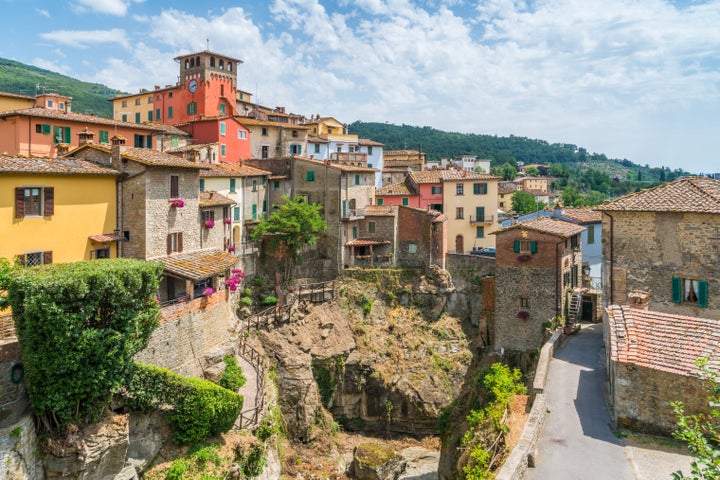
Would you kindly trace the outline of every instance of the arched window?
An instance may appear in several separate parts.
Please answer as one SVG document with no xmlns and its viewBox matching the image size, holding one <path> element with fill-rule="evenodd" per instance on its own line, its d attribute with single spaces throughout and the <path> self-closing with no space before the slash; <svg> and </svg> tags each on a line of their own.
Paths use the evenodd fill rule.
<svg viewBox="0 0 720 480">
<path fill-rule="evenodd" d="M 195 64 L 194 59 L 191 59 L 190 62 L 190 67 L 193 68 L 194 68 Z"/>
<path fill-rule="evenodd" d="M 185 69 L 188 69 L 189 67 L 189 61 L 187 58 L 185 61 Z"/>
<path fill-rule="evenodd" d="M 232 72 L 232 62 L 229 61 L 227 66 L 227 70 L 228 72 Z"/>
<path fill-rule="evenodd" d="M 224 61 L 223 59 L 219 59 L 219 68 L 220 70 L 224 70 Z"/>
<path fill-rule="evenodd" d="M 210 57 L 210 65 L 211 67 L 215 67 L 215 57 Z"/>
<path fill-rule="evenodd" d="M 201 65 L 200 58 L 198 55 L 196 58 L 195 64 L 196 62 L 196 66 L 200 67 Z"/>
</svg>

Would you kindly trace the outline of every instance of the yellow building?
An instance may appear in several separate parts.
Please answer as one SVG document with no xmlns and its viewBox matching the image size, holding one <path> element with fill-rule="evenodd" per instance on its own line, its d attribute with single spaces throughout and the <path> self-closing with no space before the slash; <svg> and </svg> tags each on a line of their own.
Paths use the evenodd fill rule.
<svg viewBox="0 0 720 480">
<path fill-rule="evenodd" d="M 4 112 L 9 111 L 35 107 L 35 97 L 34 97 L 6 92 L 0 92 L 0 112 Z"/>
<path fill-rule="evenodd" d="M 85 161 L 71 158 L 52 159 L 0 156 L 0 247 L 0 256 L 27 266 L 78 261 L 96 258 L 113 258 L 117 256 L 117 242 L 122 238 L 114 232 L 116 225 L 116 177 L 120 174 L 116 170 Z"/>
</svg>

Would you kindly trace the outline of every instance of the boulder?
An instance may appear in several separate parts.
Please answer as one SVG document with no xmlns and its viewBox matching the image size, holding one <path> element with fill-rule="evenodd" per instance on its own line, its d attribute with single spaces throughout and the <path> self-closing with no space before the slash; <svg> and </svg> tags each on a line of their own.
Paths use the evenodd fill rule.
<svg viewBox="0 0 720 480">
<path fill-rule="evenodd" d="M 359 480 L 397 480 L 405 470 L 407 464 L 405 460 L 387 445 L 371 442 L 359 444 L 355 449 L 352 470 L 353 477 Z"/>
</svg>

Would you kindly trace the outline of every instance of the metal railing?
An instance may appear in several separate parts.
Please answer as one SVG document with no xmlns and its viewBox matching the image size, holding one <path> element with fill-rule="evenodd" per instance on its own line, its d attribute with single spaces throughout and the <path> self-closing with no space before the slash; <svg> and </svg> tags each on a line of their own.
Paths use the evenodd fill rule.
<svg viewBox="0 0 720 480">
<path fill-rule="evenodd" d="M 494 221 L 494 215 L 484 216 L 478 218 L 477 216 L 473 216 L 471 215 L 469 219 L 470 223 L 477 223 L 492 224 Z"/>
</svg>

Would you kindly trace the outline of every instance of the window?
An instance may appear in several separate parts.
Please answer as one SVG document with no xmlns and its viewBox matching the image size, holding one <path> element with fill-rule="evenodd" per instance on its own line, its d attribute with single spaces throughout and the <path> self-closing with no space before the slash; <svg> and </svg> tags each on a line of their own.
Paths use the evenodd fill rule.
<svg viewBox="0 0 720 480">
<path fill-rule="evenodd" d="M 297 138 L 298 136 L 298 132 L 295 130 L 293 130 L 291 134 L 291 135 L 293 138 Z"/>
<path fill-rule="evenodd" d="M 190 115 L 195 115 L 197 112 L 197 103 L 195 102 L 189 102 L 187 105 L 187 114 Z"/>
<path fill-rule="evenodd" d="M 183 243 L 182 232 L 176 232 L 168 234 L 167 239 L 167 254 L 170 254 L 174 252 L 183 252 Z"/>
<path fill-rule="evenodd" d="M 253 179 L 252 182 L 252 191 L 255 192 L 257 191 L 257 186 L 258 184 L 256 179 Z"/>
<path fill-rule="evenodd" d="M 63 143 L 67 143 L 67 144 L 71 143 L 71 127 L 53 126 L 53 142 L 56 144 Z"/>
<path fill-rule="evenodd" d="M 314 171 L 310 170 L 311 171 L 307 171 L 306 180 L 309 181 L 314 181 L 315 177 L 314 176 Z"/>
<path fill-rule="evenodd" d="M 377 198 L 377 205 L 380 206 L 384 205 L 384 199 L 382 198 Z"/>
<path fill-rule="evenodd" d="M 315 144 L 314 147 L 314 153 L 320 153 L 320 144 Z"/>
<path fill-rule="evenodd" d="M 28 252 L 20 256 L 23 266 L 29 267 L 46 264 L 52 264 L 52 251 L 37 251 L 35 252 Z"/>
<path fill-rule="evenodd" d="M 463 219 L 464 217 L 464 208 L 462 207 L 457 207 L 456 210 L 456 219 Z"/>
<path fill-rule="evenodd" d="M 15 191 L 16 218 L 22 218 L 28 216 L 52 216 L 54 213 L 54 187 L 18 187 Z"/>
<path fill-rule="evenodd" d="M 372 146 L 368 146 L 368 155 L 372 155 L 373 153 Z"/>
<path fill-rule="evenodd" d="M 153 96 L 149 96 L 147 99 L 147 103 L 150 104 L 154 103 L 153 102 Z"/>
<path fill-rule="evenodd" d="M 199 191 L 202 192 L 205 190 L 205 181 L 204 179 L 200 179 L 199 182 Z"/>
<path fill-rule="evenodd" d="M 275 191 L 276 190 L 279 188 L 280 184 L 281 183 L 277 180 L 276 179 L 273 183 L 273 187 Z"/>
<path fill-rule="evenodd" d="M 240 221 L 240 207 L 237 207 L 237 206 L 233 208 L 233 220 L 236 222 Z"/>
<path fill-rule="evenodd" d="M 464 184 L 460 183 L 457 183 L 456 186 L 456 195 L 463 195 L 464 193 Z"/>
<path fill-rule="evenodd" d="M 226 134 L 226 126 L 225 122 L 221 122 L 219 123 L 220 129 L 220 134 L 221 136 L 225 136 Z"/>
<path fill-rule="evenodd" d="M 223 103 L 222 102 L 219 106 L 219 109 L 220 115 L 225 115 L 226 113 L 226 105 Z"/>
<path fill-rule="evenodd" d="M 263 202 L 262 209 L 263 214 L 265 214 L 267 211 L 267 201 L 264 200 Z"/>
<path fill-rule="evenodd" d="M 239 129 L 238 128 L 237 135 L 238 139 L 243 139 L 243 140 L 247 139 L 247 133 L 245 130 Z"/>
<path fill-rule="evenodd" d="M 226 146 L 225 144 L 221 144 L 220 147 L 221 152 L 220 153 L 221 157 L 225 157 L 226 155 Z"/>
<path fill-rule="evenodd" d="M 520 297 L 520 308 L 529 308 L 529 299 L 526 297 Z"/>
<path fill-rule="evenodd" d="M 174 147 L 178 147 L 179 143 L 179 139 L 178 135 L 172 135 L 171 140 L 171 146 Z"/>
<path fill-rule="evenodd" d="M 41 134 L 49 135 L 51 132 L 51 126 L 48 124 L 36 124 L 36 133 Z"/>
<path fill-rule="evenodd" d="M 576 249 L 579 247 L 579 242 L 578 235 L 573 235 L 570 240 L 571 240 L 571 248 Z"/>
<path fill-rule="evenodd" d="M 150 109 L 147 113 L 147 118 L 149 122 L 152 122 L 153 120 L 153 111 L 151 110 Z"/>
<path fill-rule="evenodd" d="M 48 100 L 47 103 L 47 107 L 49 108 L 53 108 L 54 106 L 54 102 L 52 100 Z"/>
<path fill-rule="evenodd" d="M 135 105 L 137 106 L 141 105 L 141 100 L 140 98 L 136 98 L 135 101 Z"/>
<path fill-rule="evenodd" d="M 487 183 L 474 183 L 473 186 L 473 192 L 475 195 L 482 194 L 487 194 Z"/>
<path fill-rule="evenodd" d="M 291 144 L 290 147 L 290 154 L 298 154 L 298 155 L 302 153 L 302 149 L 301 145 L 293 144 Z"/>
<path fill-rule="evenodd" d="M 476 229 L 476 238 L 484 238 L 484 226 L 477 226 Z"/>
<path fill-rule="evenodd" d="M 212 210 L 203 210 L 202 213 L 202 218 L 203 222 L 210 221 L 208 220 L 214 221 L 215 219 L 214 213 L 216 213 Z"/>
<path fill-rule="evenodd" d="M 269 147 L 265 145 L 264 144 L 261 148 L 261 158 L 266 159 L 268 158 L 269 154 Z"/>
<path fill-rule="evenodd" d="M 409 199 L 407 197 L 403 197 L 405 198 L 402 198 L 402 206 L 408 206 L 409 204 Z"/>
<path fill-rule="evenodd" d="M 167 118 L 169 119 L 173 118 L 173 107 L 169 105 L 167 113 Z"/>
<path fill-rule="evenodd" d="M 595 225 L 588 225 L 587 228 L 587 243 L 590 244 L 594 244 L 595 242 Z"/>
<path fill-rule="evenodd" d="M 255 221 L 257 220 L 257 204 L 252 204 L 252 220 Z"/>
<path fill-rule="evenodd" d="M 109 259 L 110 257 L 110 248 L 108 247 L 101 247 L 103 248 L 98 248 L 91 251 L 90 254 L 91 259 Z"/>
<path fill-rule="evenodd" d="M 357 173 L 354 177 L 354 184 L 356 185 L 360 185 L 360 175 L 358 174 Z"/>
<path fill-rule="evenodd" d="M 433 195 L 437 195 L 442 194 L 442 187 L 440 186 L 432 186 L 431 188 L 431 192 Z"/>
<path fill-rule="evenodd" d="M 172 91 L 168 93 L 168 96 L 169 98 L 173 98 L 173 93 Z"/>
<path fill-rule="evenodd" d="M 518 239 L 514 241 L 514 252 L 516 253 L 525 252 L 529 252 L 533 254 L 537 252 L 537 241 L 523 240 Z"/>
<path fill-rule="evenodd" d="M 100 130 L 99 133 L 99 142 L 101 143 L 105 143 L 105 144 L 109 143 L 109 132 L 105 130 Z"/>
<path fill-rule="evenodd" d="M 368 232 L 371 233 L 375 233 L 376 231 L 376 222 L 372 221 L 368 222 Z"/>
<path fill-rule="evenodd" d="M 143 136 L 145 135 L 134 134 L 134 146 L 137 148 L 152 148 L 152 135 Z"/>
<path fill-rule="evenodd" d="M 263 136 L 268 136 L 268 131 L 267 127 L 262 127 L 261 134 Z"/>
<path fill-rule="evenodd" d="M 127 100 L 123 100 L 121 103 L 121 107 L 124 108 L 128 107 L 127 106 Z"/>
<path fill-rule="evenodd" d="M 155 117 L 157 121 L 159 121 L 161 117 L 161 110 L 160 108 L 156 108 L 155 113 Z"/>
<path fill-rule="evenodd" d="M 416 254 L 417 252 L 417 244 L 409 244 L 408 247 L 408 253 L 412 254 Z"/>
<path fill-rule="evenodd" d="M 342 151 L 342 146 L 337 146 L 336 151 L 339 153 L 343 152 Z"/>
<path fill-rule="evenodd" d="M 476 217 L 475 221 L 480 222 L 484 222 L 485 220 L 485 211 L 484 207 L 476 207 L 475 211 Z"/>
<path fill-rule="evenodd" d="M 141 121 L 141 116 L 140 112 L 136 112 L 135 115 L 135 123 L 140 123 Z"/>
<path fill-rule="evenodd" d="M 178 198 L 179 196 L 179 175 L 170 175 L 170 197 L 173 198 Z"/>
<path fill-rule="evenodd" d="M 352 237 L 353 239 L 357 239 L 358 237 L 358 228 L 357 226 L 353 226 L 352 229 Z"/>
<path fill-rule="evenodd" d="M 123 122 L 127 122 L 127 114 L 122 114 L 122 120 Z"/>
<path fill-rule="evenodd" d="M 684 303 L 697 304 L 698 307 L 708 307 L 708 282 L 705 280 L 694 279 L 679 277 L 672 277 L 672 301 L 675 303 Z"/>
<path fill-rule="evenodd" d="M 236 191 L 236 179 L 232 178 L 229 181 L 230 184 L 229 189 L 230 193 L 235 193 Z"/>
</svg>

